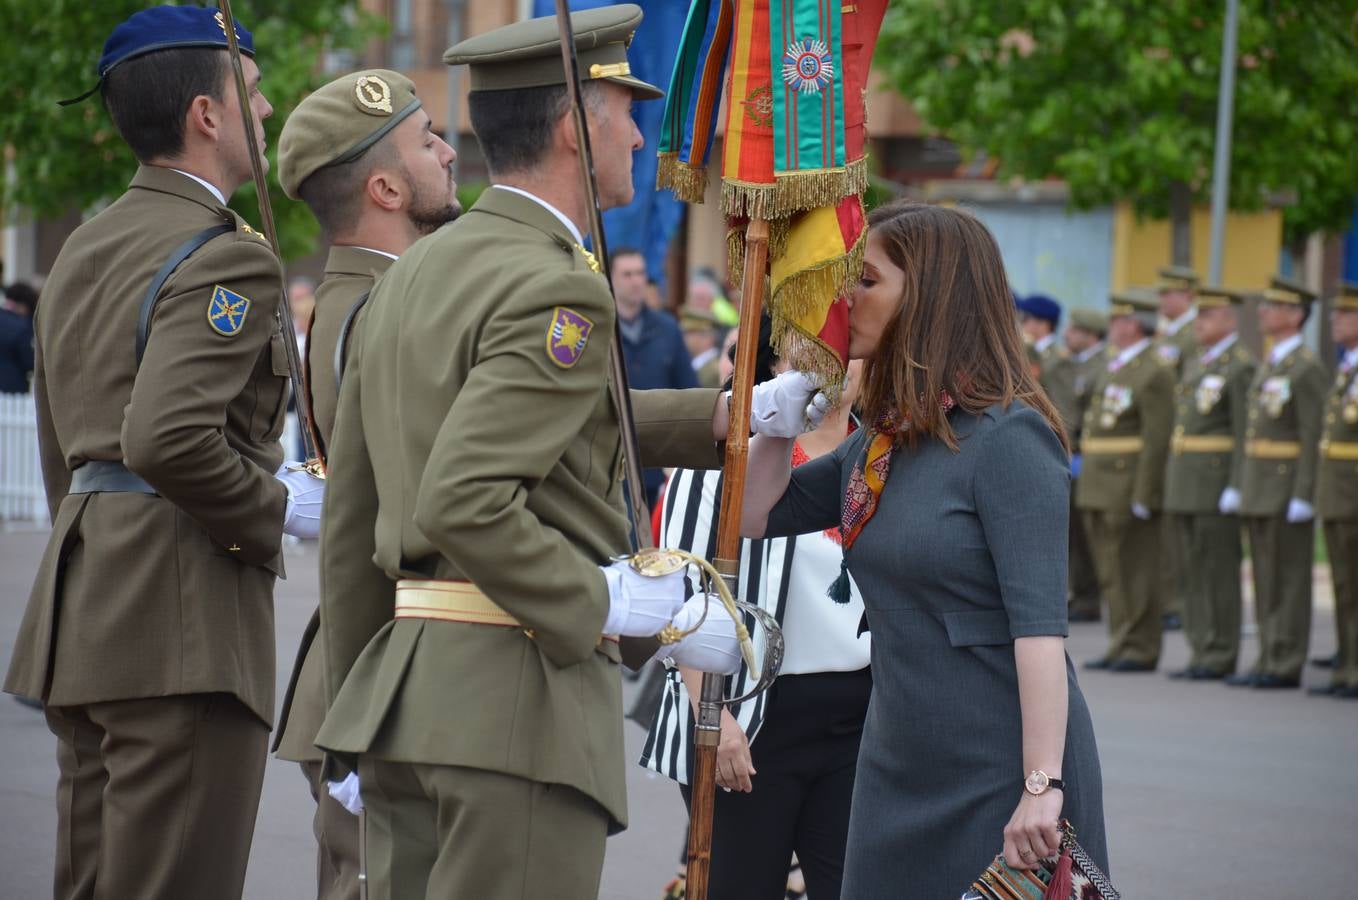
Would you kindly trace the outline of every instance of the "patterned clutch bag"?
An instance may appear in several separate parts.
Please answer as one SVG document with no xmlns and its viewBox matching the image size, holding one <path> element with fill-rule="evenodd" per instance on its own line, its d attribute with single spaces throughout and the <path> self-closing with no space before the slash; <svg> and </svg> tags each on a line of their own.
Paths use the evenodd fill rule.
<svg viewBox="0 0 1358 900">
<path fill-rule="evenodd" d="M 1075 840 L 1075 831 L 1068 820 L 1062 819 L 1060 825 L 1062 836 L 1062 847 L 1060 855 L 1041 859 L 1037 868 L 1031 871 L 1013 869 L 1006 863 L 1002 854 L 997 856 L 977 880 L 962 895 L 961 900 L 1120 900 L 1121 895 L 1089 855 Z"/>
</svg>

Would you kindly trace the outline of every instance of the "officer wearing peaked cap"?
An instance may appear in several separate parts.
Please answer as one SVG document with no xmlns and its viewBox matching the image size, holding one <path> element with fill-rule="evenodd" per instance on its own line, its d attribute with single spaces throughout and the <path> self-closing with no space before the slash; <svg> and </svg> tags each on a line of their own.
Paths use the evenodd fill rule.
<svg viewBox="0 0 1358 900">
<path fill-rule="evenodd" d="M 1198 680 L 1223 678 L 1235 671 L 1240 640 L 1242 539 L 1239 516 L 1241 479 L 1245 451 L 1248 392 L 1257 364 L 1236 338 L 1237 309 L 1242 300 L 1240 293 L 1217 287 L 1204 287 L 1197 291 L 1197 315 L 1191 326 L 1201 350 L 1185 360 L 1184 373 L 1176 392 L 1176 416 L 1166 479 L 1165 506 L 1171 539 L 1167 544 L 1175 557 L 1173 571 L 1183 603 L 1184 630 L 1190 649 L 1189 665 L 1170 677 Z"/>
<path fill-rule="evenodd" d="M 1302 330 L 1316 295 L 1291 279 L 1274 277 L 1258 308 L 1259 329 L 1272 343 L 1250 386 L 1240 511 L 1249 535 L 1260 652 L 1252 669 L 1227 679 L 1227 684 L 1269 689 L 1298 687 L 1308 645 L 1311 621 L 1315 493 L 1324 405 L 1330 379 L 1319 359 L 1303 344 Z"/>
<path fill-rule="evenodd" d="M 1312 693 L 1331 695 L 1351 700 L 1358 699 L 1358 283 L 1342 284 L 1331 311 L 1331 330 L 1343 354 L 1329 393 L 1320 448 L 1320 467 L 1316 497 L 1317 516 L 1322 520 L 1334 587 L 1337 648 L 1330 683 L 1310 689 Z"/>
<path fill-rule="evenodd" d="M 1109 646 L 1103 657 L 1089 661 L 1086 667 L 1121 672 L 1141 672 L 1155 669 L 1161 650 L 1160 607 L 1157 582 L 1161 556 L 1160 517 L 1166 458 L 1172 424 L 1174 378 L 1171 369 L 1151 348 L 1156 306 L 1154 296 L 1133 290 L 1113 295 L 1109 313 L 1109 337 L 1113 354 L 1094 385 L 1092 398 L 1082 426 L 1080 475 L 1076 488 L 1076 505 L 1082 512 L 1092 547 L 1102 593 L 1109 606 Z"/>
<path fill-rule="evenodd" d="M 307 383 L 320 446 L 326 448 L 331 440 L 343 364 L 360 309 L 375 283 L 410 245 L 459 214 L 452 171 L 456 153 L 435 133 L 410 80 L 397 72 L 371 68 L 337 78 L 306 97 L 290 116 L 279 137 L 279 180 L 287 196 L 306 201 L 331 244 L 311 323 L 306 348 Z M 299 762 L 317 805 L 312 829 L 318 840 L 317 871 L 319 900 L 356 900 L 360 895 L 359 820 L 329 795 L 322 773 L 322 755 L 313 743 L 327 707 L 323 681 L 323 651 L 314 639 L 319 628 L 319 610 L 305 631 L 282 708 L 274 748 L 280 757 Z"/>
<path fill-rule="evenodd" d="M 377 898 L 451 897 L 496 900 L 597 896 L 606 834 L 626 823 L 619 638 L 650 636 L 672 617 L 697 621 L 682 573 L 649 579 L 610 559 L 628 549 L 620 472 L 622 448 L 606 370 L 616 313 L 598 264 L 582 249 L 587 200 L 553 18 L 525 21 L 463 42 L 447 51 L 445 62 L 472 67 L 468 111 L 494 183 L 461 218 L 408 249 L 375 287 L 345 367 L 328 471 L 330 492 L 321 544 L 321 631 L 329 709 L 315 743 L 328 752 L 332 775 L 357 782 L 366 811 L 370 885 Z M 642 16 L 638 6 L 621 5 L 573 14 L 602 206 L 620 205 L 632 196 L 630 160 L 642 141 L 629 114 L 632 101 L 661 95 L 630 75 L 625 47 Z M 713 441 L 726 435 L 726 405 L 714 389 L 633 392 L 643 464 L 711 468 L 720 464 Z M 735 671 L 734 625 L 715 608 L 703 626 L 726 660 L 693 661 L 686 641 L 665 651 L 677 661 L 714 671 Z M 809 383 L 759 426 L 799 431 L 810 390 Z"/>
<path fill-rule="evenodd" d="M 240 898 L 274 713 L 273 582 L 282 571 L 281 534 L 312 512 L 277 478 L 288 383 L 287 354 L 274 315 L 281 293 L 281 269 L 268 244 L 225 205 L 251 171 L 221 18 L 212 9 L 162 6 L 137 12 L 112 31 L 98 66 L 98 89 L 116 127 L 141 163 L 126 193 L 71 234 L 54 263 L 36 325 L 38 360 L 34 387 L 40 451 L 53 526 L 14 649 L 5 690 L 42 701 L 57 744 L 60 795 L 54 896 Z M 238 31 L 256 124 L 272 112 L 259 84 L 251 34 Z"/>
</svg>

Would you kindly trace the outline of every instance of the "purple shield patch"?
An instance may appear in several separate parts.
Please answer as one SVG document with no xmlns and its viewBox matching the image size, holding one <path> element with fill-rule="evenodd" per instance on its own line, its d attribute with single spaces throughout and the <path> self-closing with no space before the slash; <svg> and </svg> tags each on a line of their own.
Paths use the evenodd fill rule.
<svg viewBox="0 0 1358 900">
<path fill-rule="evenodd" d="M 590 319 L 566 307 L 556 307 L 548 332 L 546 342 L 547 353 L 552 362 L 562 368 L 572 368 L 581 357 L 594 324 Z"/>
</svg>

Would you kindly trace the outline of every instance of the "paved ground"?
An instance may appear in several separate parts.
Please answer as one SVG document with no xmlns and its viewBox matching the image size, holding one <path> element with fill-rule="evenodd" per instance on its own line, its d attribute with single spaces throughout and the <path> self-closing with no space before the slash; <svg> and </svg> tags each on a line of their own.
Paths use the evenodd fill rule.
<svg viewBox="0 0 1358 900">
<path fill-rule="evenodd" d="M 1285 898 L 1354 896 L 1351 865 L 1358 842 L 1358 702 L 1229 689 L 1217 684 L 1178 684 L 1159 675 L 1090 674 L 1081 681 L 1094 717 L 1102 757 L 1114 878 L 1127 898 Z M 0 899 L 49 897 L 55 822 L 53 740 L 39 713 L 0 699 Z M 683 807 L 673 786 L 634 767 L 628 773 L 632 828 L 609 841 L 601 900 L 653 900 L 672 871 L 683 830 Z M 313 852 L 306 787 L 294 765 L 270 760 L 245 895 L 252 900 L 289 900 L 310 896 Z M 44 534 L 32 532 L 0 533 L 0 667 L 6 666 Z M 290 579 L 278 591 L 280 679 L 285 679 L 298 637 L 315 602 L 314 552 L 303 546 L 289 549 Z M 1318 568 L 1314 653 L 1330 653 L 1334 645 L 1327 574 Z M 1075 626 L 1068 647 L 1077 662 L 1101 651 L 1104 641 L 1100 625 Z M 1182 666 L 1186 653 L 1181 636 L 1167 637 L 1163 669 Z M 642 729 L 627 725 L 630 757 L 640 748 Z M 1254 638 L 1246 639 L 1244 660 L 1254 657 Z M 1324 675 L 1311 669 L 1307 681 L 1318 684 Z"/>
</svg>

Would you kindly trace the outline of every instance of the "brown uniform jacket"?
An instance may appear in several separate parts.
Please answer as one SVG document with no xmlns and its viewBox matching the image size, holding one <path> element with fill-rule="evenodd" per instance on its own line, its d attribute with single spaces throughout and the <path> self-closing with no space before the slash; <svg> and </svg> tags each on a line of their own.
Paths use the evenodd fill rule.
<svg viewBox="0 0 1358 900">
<path fill-rule="evenodd" d="M 1115 371 L 1104 370 L 1095 381 L 1091 401 L 1083 421 L 1081 434 L 1082 470 L 1076 482 L 1076 506 L 1080 509 L 1130 513 L 1133 504 L 1140 504 L 1153 511 L 1161 509 L 1166 461 L 1173 418 L 1174 371 L 1149 346 Z"/>
<path fill-rule="evenodd" d="M 335 350 L 344 324 L 356 304 L 393 263 L 391 257 L 358 247 L 332 246 L 327 257 L 324 279 L 316 291 L 314 313 L 307 343 L 307 360 L 313 414 L 322 443 L 328 448 L 332 435 L 338 396 L 335 365 Z M 273 749 L 283 758 L 296 761 L 321 761 L 322 755 L 314 745 L 315 736 L 324 718 L 326 703 L 324 688 L 322 653 L 312 652 L 319 625 L 318 609 L 309 622 L 299 647 L 289 684 L 284 696 Z"/>
<path fill-rule="evenodd" d="M 628 548 L 627 523 L 622 504 L 621 443 L 606 373 L 615 310 L 603 278 L 591 271 L 567 228 L 541 204 L 511 192 L 491 187 L 461 219 L 418 242 L 396 263 L 373 292 L 347 364 L 333 440 L 322 541 L 321 622 L 330 708 L 316 742 L 348 765 L 359 752 L 391 760 L 481 768 L 546 783 L 567 784 L 597 801 L 619 828 L 626 820 L 618 645 L 599 639 L 609 602 L 600 566 Z M 719 466 L 710 426 L 717 391 L 638 391 L 634 396 L 644 463 L 700 468 Z M 523 625 L 523 629 L 394 617 L 394 581 L 402 577 L 470 580 Z"/>
<path fill-rule="evenodd" d="M 1336 376 L 1328 399 L 1320 448 L 1320 467 L 1316 498 L 1317 515 L 1324 520 L 1358 520 L 1358 365 L 1346 373 L 1341 373 Z"/>
<path fill-rule="evenodd" d="M 1216 514 L 1222 492 L 1228 487 L 1240 488 L 1244 457 L 1249 388 L 1258 364 L 1237 341 L 1204 366 L 1201 354 L 1195 354 L 1185 362 L 1183 378 L 1176 389 L 1176 415 L 1166 479 L 1165 511 L 1193 514 Z"/>
<path fill-rule="evenodd" d="M 1306 346 L 1299 346 L 1276 364 L 1266 361 L 1260 365 L 1250 388 L 1245 460 L 1243 468 L 1241 514 L 1251 516 L 1284 516 L 1291 498 L 1314 502 L 1323 412 L 1330 379 L 1317 357 Z"/>
<path fill-rule="evenodd" d="M 1078 372 L 1078 364 L 1057 340 L 1039 354 L 1039 383 L 1059 412 L 1068 435 L 1074 435 L 1079 431 L 1081 410 L 1075 384 Z"/>
<path fill-rule="evenodd" d="M 140 167 L 126 194 L 71 234 L 55 262 L 36 321 L 38 356 L 35 385 L 41 456 L 53 527 L 16 642 L 5 689 L 59 706 L 201 692 L 234 693 L 265 723 L 272 721 L 274 689 L 273 581 L 282 571 L 280 545 L 287 491 L 273 476 L 279 464 L 288 385 L 287 357 L 274 315 L 281 295 L 281 270 L 267 243 L 201 185 L 169 168 Z M 140 368 L 134 355 L 139 308 L 155 273 L 176 248 L 197 232 L 224 221 L 238 227 L 206 244 L 178 267 L 161 289 Z M 151 485 L 157 493 L 68 493 L 74 469 L 91 460 L 120 462 Z M 242 322 L 209 319 L 224 299 L 245 312 Z"/>
<path fill-rule="evenodd" d="M 1161 360 L 1171 366 L 1177 379 L 1183 374 L 1187 362 L 1197 356 L 1198 349 L 1194 335 L 1193 321 L 1186 322 L 1173 334 L 1164 333 L 1155 340 L 1154 351 Z"/>
</svg>

